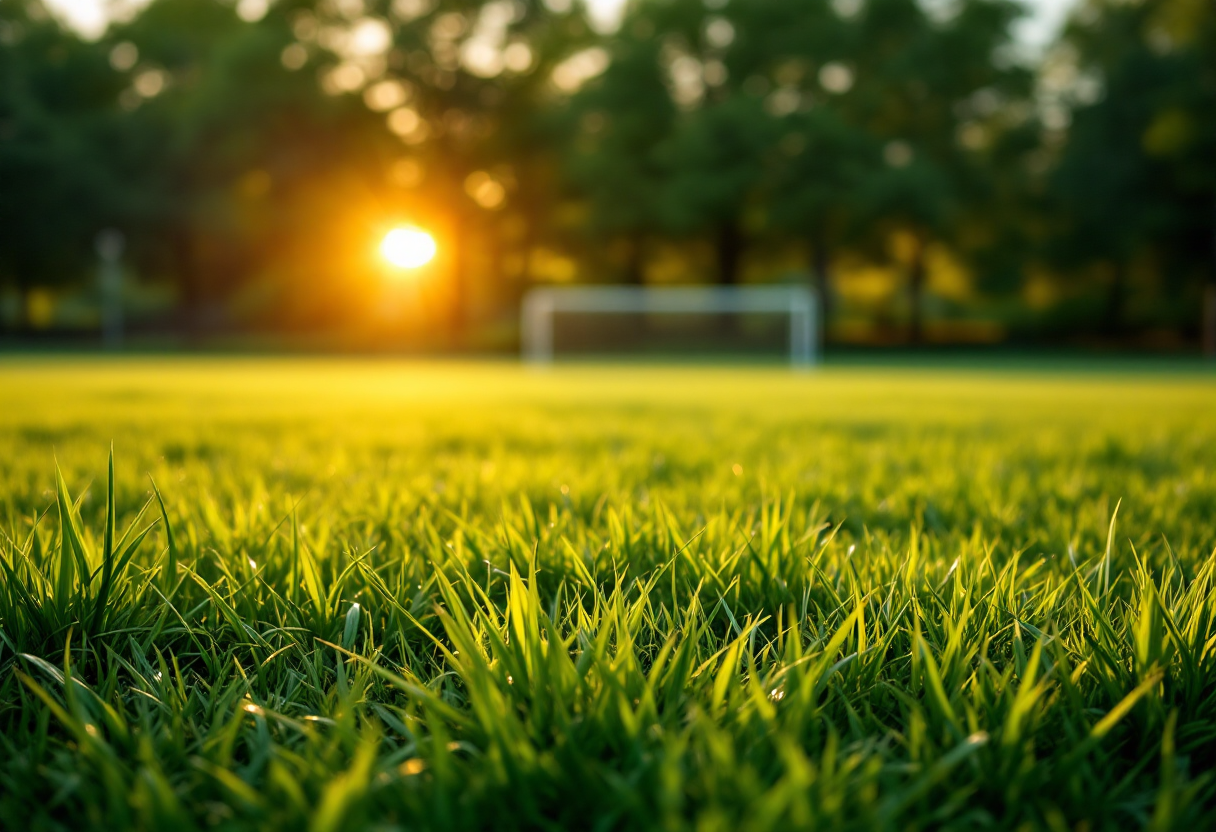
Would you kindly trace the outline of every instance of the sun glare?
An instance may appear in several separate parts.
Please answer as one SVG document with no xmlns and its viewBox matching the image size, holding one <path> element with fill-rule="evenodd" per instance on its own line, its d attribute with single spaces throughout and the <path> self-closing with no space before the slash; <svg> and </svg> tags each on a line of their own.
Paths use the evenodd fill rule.
<svg viewBox="0 0 1216 832">
<path fill-rule="evenodd" d="M 385 236 L 380 246 L 381 254 L 387 262 L 396 267 L 406 269 L 414 269 L 424 266 L 434 258 L 437 252 L 437 246 L 434 238 L 428 233 L 419 228 L 404 226 L 392 229 Z"/>
</svg>

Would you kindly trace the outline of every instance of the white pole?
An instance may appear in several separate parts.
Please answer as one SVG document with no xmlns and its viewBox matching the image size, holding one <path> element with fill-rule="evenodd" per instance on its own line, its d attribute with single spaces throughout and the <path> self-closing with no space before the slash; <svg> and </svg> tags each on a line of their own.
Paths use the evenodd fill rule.
<svg viewBox="0 0 1216 832">
<path fill-rule="evenodd" d="M 123 339 L 123 271 L 120 261 L 125 245 L 124 235 L 116 229 L 105 229 L 98 234 L 94 244 L 99 257 L 98 277 L 101 298 L 102 318 L 102 340 L 107 349 L 116 349 L 120 347 Z"/>
<path fill-rule="evenodd" d="M 525 298 L 521 314 L 521 334 L 523 353 L 528 361 L 535 364 L 550 364 L 553 359 L 553 325 L 554 301 L 549 290 L 540 289 L 531 291 Z"/>
<path fill-rule="evenodd" d="M 815 361 L 816 322 L 815 296 L 804 290 L 792 289 L 790 297 L 790 361 L 792 366 L 802 368 L 810 367 Z"/>
</svg>

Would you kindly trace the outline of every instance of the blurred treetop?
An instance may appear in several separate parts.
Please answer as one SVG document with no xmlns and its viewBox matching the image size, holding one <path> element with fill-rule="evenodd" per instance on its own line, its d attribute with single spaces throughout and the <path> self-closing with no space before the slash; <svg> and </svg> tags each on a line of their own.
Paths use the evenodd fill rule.
<svg viewBox="0 0 1216 832">
<path fill-rule="evenodd" d="M 0 4 L 0 223 L 0 279 L 24 295 L 38 287 L 89 282 L 97 232 L 113 226 L 126 232 L 131 270 L 177 288 L 183 325 L 200 332 L 224 320 L 312 329 L 365 318 L 378 295 L 367 240 L 396 221 L 422 221 L 441 238 L 443 280 L 435 298 L 455 332 L 511 314 L 520 291 L 531 282 L 572 279 L 645 282 L 671 250 L 683 251 L 687 277 L 735 283 L 800 269 L 814 277 L 831 316 L 842 314 L 841 275 L 866 263 L 901 277 L 904 289 L 891 297 L 911 339 L 923 337 L 931 272 L 949 261 L 986 298 L 1018 297 L 1049 280 L 1052 297 L 1103 296 L 1097 311 L 1078 322 L 1115 336 L 1155 319 L 1194 333 L 1198 293 L 1216 282 L 1216 17 L 1208 0 L 1085 1 L 1041 60 L 1030 61 L 1011 33 L 1024 8 L 1013 0 L 634 0 L 611 33 L 570 0 L 156 0 L 91 43 L 62 28 L 36 0 Z"/>
</svg>

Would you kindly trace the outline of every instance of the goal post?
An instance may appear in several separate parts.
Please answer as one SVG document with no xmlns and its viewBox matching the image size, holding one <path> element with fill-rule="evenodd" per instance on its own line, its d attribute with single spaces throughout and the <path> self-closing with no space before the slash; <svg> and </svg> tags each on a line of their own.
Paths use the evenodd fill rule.
<svg viewBox="0 0 1216 832">
<path fill-rule="evenodd" d="M 550 364 L 554 358 L 554 316 L 560 313 L 597 314 L 671 314 L 682 315 L 738 313 L 762 313 L 787 315 L 789 319 L 789 356 L 791 367 L 808 367 L 815 363 L 817 357 L 818 325 L 816 296 L 808 288 L 796 286 L 665 287 L 606 285 L 602 286 L 550 287 L 532 289 L 525 295 L 521 310 L 521 350 L 524 361 L 535 364 Z"/>
</svg>

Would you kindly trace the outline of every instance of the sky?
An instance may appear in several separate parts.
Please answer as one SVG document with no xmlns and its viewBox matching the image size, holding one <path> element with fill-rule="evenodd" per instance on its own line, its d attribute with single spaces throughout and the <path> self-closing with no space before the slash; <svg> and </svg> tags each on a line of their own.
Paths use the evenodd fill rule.
<svg viewBox="0 0 1216 832">
<path fill-rule="evenodd" d="M 1033 49 L 1040 49 L 1049 42 L 1058 30 L 1076 0 L 1025 0 L 1032 11 L 1031 17 L 1023 22 L 1017 33 L 1024 44 Z M 107 19 L 107 8 L 137 5 L 145 0 L 45 0 L 46 4 L 82 33 L 91 36 L 99 36 L 104 29 Z M 586 0 L 590 6 L 594 15 L 603 19 L 609 19 L 617 13 L 626 0 Z"/>
</svg>

